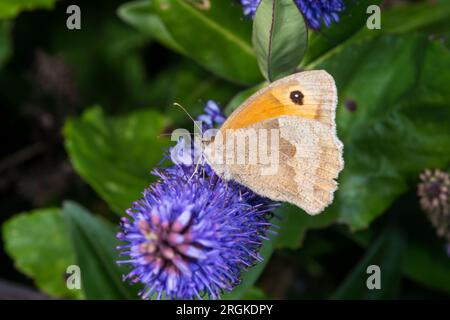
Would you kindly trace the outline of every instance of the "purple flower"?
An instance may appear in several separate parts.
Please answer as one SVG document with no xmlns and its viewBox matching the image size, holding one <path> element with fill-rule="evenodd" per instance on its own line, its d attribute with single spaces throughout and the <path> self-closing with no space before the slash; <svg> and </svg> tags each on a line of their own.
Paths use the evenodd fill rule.
<svg viewBox="0 0 450 320">
<path fill-rule="evenodd" d="M 339 22 L 339 13 L 345 10 L 345 3 L 341 0 L 293 0 L 303 15 L 310 28 L 316 30 L 321 28 L 322 21 L 326 27 L 330 26 L 332 22 Z M 248 16 L 254 16 L 257 8 L 261 0 L 241 0 L 241 3 L 244 9 L 244 14 Z"/>
<path fill-rule="evenodd" d="M 322 21 L 326 27 L 330 26 L 332 22 L 339 22 L 339 13 L 345 10 L 345 6 L 342 0 L 294 0 L 298 7 L 302 13 L 309 26 L 313 29 L 320 29 Z"/>
<path fill-rule="evenodd" d="M 446 215 L 448 215 L 450 211 L 450 175 L 443 171 L 435 169 L 434 171 L 430 170 L 425 170 L 420 176 L 421 183 L 418 186 L 418 194 L 420 198 L 420 202 L 421 206 L 424 211 L 435 212 L 441 212 Z"/>
<path fill-rule="evenodd" d="M 425 170 L 420 176 L 421 181 L 418 186 L 418 195 L 420 199 L 420 204 L 423 210 L 427 215 L 437 233 L 441 237 L 446 238 L 450 244 L 450 174 L 446 172 L 437 169 L 435 170 Z"/>
<path fill-rule="evenodd" d="M 253 17 L 260 2 L 260 0 L 241 0 L 241 3 L 243 7 L 244 13 L 244 15 Z"/>
<path fill-rule="evenodd" d="M 171 159 L 174 164 L 193 165 L 198 162 L 202 155 L 202 148 L 192 136 L 181 136 L 179 139 L 177 144 L 169 149 Z M 196 119 L 202 123 L 202 131 L 208 130 L 220 125 L 225 121 L 225 117 L 217 103 L 209 99 L 206 104 L 204 109 L 205 113 L 201 115 Z"/>
<path fill-rule="evenodd" d="M 123 244 L 119 248 L 121 255 L 127 256 L 118 263 L 130 265 L 132 270 L 124 277 L 134 283 L 141 283 L 145 288 L 139 293 L 143 299 L 155 298 L 182 299 L 207 298 L 218 299 L 222 293 L 232 290 L 240 281 L 241 272 L 263 260 L 258 252 L 272 225 L 269 221 L 271 212 L 279 205 L 269 200 L 258 196 L 248 189 L 235 183 L 222 180 L 205 164 L 197 166 L 193 165 L 176 164 L 165 169 L 152 171 L 160 179 L 143 192 L 142 198 L 135 202 L 127 212 L 128 217 L 122 218 L 121 231 L 117 235 Z M 224 120 L 216 103 L 208 102 L 206 106 L 206 114 L 200 118 L 210 118 L 212 125 Z"/>
<path fill-rule="evenodd" d="M 205 114 L 199 115 L 198 120 L 203 122 L 206 127 L 206 129 L 212 128 L 215 126 L 220 125 L 225 121 L 225 117 L 217 103 L 211 100 L 210 100 L 206 103 L 205 110 Z"/>
</svg>

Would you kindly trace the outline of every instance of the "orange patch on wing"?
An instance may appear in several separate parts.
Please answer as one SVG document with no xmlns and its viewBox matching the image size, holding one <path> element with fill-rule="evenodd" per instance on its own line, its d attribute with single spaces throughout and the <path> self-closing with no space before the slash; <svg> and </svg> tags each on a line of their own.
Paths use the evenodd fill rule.
<svg viewBox="0 0 450 320">
<path fill-rule="evenodd" d="M 281 116 L 297 116 L 309 119 L 315 119 L 319 118 L 320 110 L 320 105 L 305 93 L 304 100 L 302 105 L 295 104 L 290 99 L 290 92 L 298 89 L 298 86 L 294 86 L 290 84 L 286 84 L 286 85 L 271 89 L 252 100 L 248 101 L 248 105 L 227 121 L 221 129 L 238 129 L 248 127 L 256 123 L 280 117 Z"/>
</svg>

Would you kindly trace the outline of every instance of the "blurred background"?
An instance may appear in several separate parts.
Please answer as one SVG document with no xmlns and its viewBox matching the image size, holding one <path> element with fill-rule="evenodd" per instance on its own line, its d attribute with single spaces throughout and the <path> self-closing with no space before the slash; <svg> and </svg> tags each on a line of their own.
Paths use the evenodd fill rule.
<svg viewBox="0 0 450 320">
<path fill-rule="evenodd" d="M 174 7 L 168 10 L 161 9 L 164 1 L 99 1 L 10 0 L 0 3 L 0 98 L 2 147 L 0 151 L 0 222 L 2 229 L 0 252 L 0 298 L 114 298 L 65 288 L 65 267 L 81 257 L 65 228 L 61 212 L 62 203 L 69 198 L 96 215 L 117 224 L 119 216 L 153 179 L 148 173 L 162 160 L 163 150 L 171 143 L 162 135 L 180 127 L 191 129 L 189 118 L 171 105 L 179 101 L 194 117 L 199 114 L 207 100 L 214 100 L 229 112 L 264 82 L 255 58 L 223 35 L 221 28 L 251 48 L 252 19 L 244 16 L 239 0 L 212 0 L 211 13 L 200 10 L 194 1 L 173 0 Z M 337 119 L 339 137 L 344 141 L 346 167 L 340 178 L 340 188 L 334 205 L 318 217 L 309 217 L 298 209 L 284 206 L 279 213 L 280 234 L 255 279 L 237 298 L 314 299 L 429 299 L 450 297 L 450 217 L 448 212 L 450 148 L 450 16 L 449 1 L 362 1 L 348 1 L 339 23 L 310 34 L 310 48 L 298 69 L 325 69 L 335 77 L 340 95 Z M 382 30 L 369 30 L 365 27 L 367 6 L 374 3 L 382 7 Z M 378 264 L 382 271 L 382 290 L 369 291 L 366 287 L 366 266 Z M 81 9 L 81 30 L 68 30 L 66 7 L 76 3 Z M 419 177 L 426 169 L 443 171 L 435 177 L 433 173 Z M 207 19 L 198 19 L 198 12 Z"/>
</svg>

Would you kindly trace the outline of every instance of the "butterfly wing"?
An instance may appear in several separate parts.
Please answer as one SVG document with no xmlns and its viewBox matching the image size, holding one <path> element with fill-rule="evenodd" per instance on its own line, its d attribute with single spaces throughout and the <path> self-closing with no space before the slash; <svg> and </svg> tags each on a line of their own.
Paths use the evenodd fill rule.
<svg viewBox="0 0 450 320">
<path fill-rule="evenodd" d="M 337 185 L 336 179 L 343 166 L 343 146 L 336 134 L 335 117 L 337 94 L 333 78 L 324 71 L 309 71 L 295 74 L 277 81 L 252 96 L 229 117 L 220 130 L 221 138 L 208 145 L 205 151 L 206 157 L 217 174 L 222 175 L 227 179 L 232 179 L 248 187 L 260 195 L 279 201 L 286 201 L 296 205 L 310 214 L 317 214 L 332 202 Z M 267 153 L 277 153 L 276 157 L 270 158 L 278 163 L 271 163 L 261 155 Z M 244 149 L 235 148 L 238 141 L 244 141 Z M 250 137 L 255 138 L 256 133 L 257 145 L 250 143 Z M 260 138 L 259 132 L 266 132 L 266 140 Z M 256 160 L 248 161 L 253 154 L 257 154 Z M 235 160 L 242 156 L 247 161 L 241 162 Z"/>
</svg>

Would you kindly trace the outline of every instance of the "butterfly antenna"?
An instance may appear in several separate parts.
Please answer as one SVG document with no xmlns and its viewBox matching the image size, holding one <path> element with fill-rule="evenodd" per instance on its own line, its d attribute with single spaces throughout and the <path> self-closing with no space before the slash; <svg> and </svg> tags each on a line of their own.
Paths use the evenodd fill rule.
<svg viewBox="0 0 450 320">
<path fill-rule="evenodd" d="M 206 175 L 206 171 L 204 167 L 204 166 L 206 162 L 206 159 L 203 159 L 203 163 L 202 164 L 203 168 L 202 175 L 203 173 L 203 178 L 204 180 Z"/>
<path fill-rule="evenodd" d="M 183 106 L 178 103 L 174 102 L 176 103 L 173 103 L 173 105 L 178 107 L 186 113 L 188 117 L 192 120 L 194 124 L 200 131 L 201 133 L 202 129 L 197 125 L 196 121 Z"/>
<path fill-rule="evenodd" d="M 198 171 L 199 165 L 200 165 L 200 161 L 197 161 L 197 163 L 195 167 L 194 171 L 188 180 L 187 183 L 190 183 L 191 180 Z"/>
<path fill-rule="evenodd" d="M 160 138 L 164 136 L 172 136 L 173 133 L 161 133 L 156 136 L 159 138 Z M 187 134 L 191 135 L 195 135 L 195 133 L 189 133 L 191 132 L 187 133 L 186 132 L 186 136 Z"/>
</svg>

